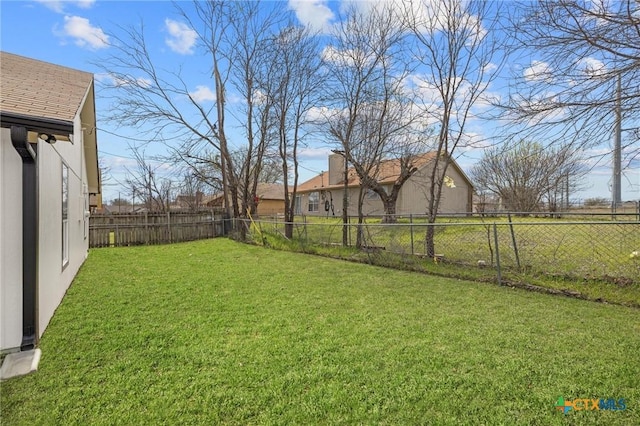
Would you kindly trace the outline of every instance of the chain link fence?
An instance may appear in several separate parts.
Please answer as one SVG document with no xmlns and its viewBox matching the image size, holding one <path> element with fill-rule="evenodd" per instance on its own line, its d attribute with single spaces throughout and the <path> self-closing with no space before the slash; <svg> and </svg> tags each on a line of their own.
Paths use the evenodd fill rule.
<svg viewBox="0 0 640 426">
<path fill-rule="evenodd" d="M 541 274 L 576 279 L 602 279 L 622 285 L 640 283 L 640 221 L 560 221 L 532 219 L 511 222 L 505 218 L 477 218 L 454 222 L 429 224 L 424 219 L 400 218 L 397 223 L 385 224 L 375 219 L 368 219 L 364 224 L 357 224 L 352 217 L 346 226 L 338 219 L 303 218 L 293 224 L 293 236 L 290 240 L 285 237 L 285 223 L 277 220 L 260 220 L 246 223 L 249 230 L 248 237 L 258 241 L 266 241 L 270 238 L 293 242 L 308 247 L 341 248 L 346 237 L 347 246 L 354 250 L 383 258 L 389 255 L 413 264 L 418 260 L 457 265 L 472 268 L 493 268 L 497 272 L 499 280 L 501 272 L 513 272 L 529 274 Z M 429 227 L 433 228 L 435 253 L 432 259 L 427 253 L 426 234 Z"/>
</svg>

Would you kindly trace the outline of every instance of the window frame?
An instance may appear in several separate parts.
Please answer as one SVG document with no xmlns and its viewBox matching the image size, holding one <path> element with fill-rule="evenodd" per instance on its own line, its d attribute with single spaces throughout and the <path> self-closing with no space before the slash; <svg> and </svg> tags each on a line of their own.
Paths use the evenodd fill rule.
<svg viewBox="0 0 640 426">
<path fill-rule="evenodd" d="M 62 264 L 63 270 L 69 263 L 69 166 L 62 160 L 61 183 L 62 183 L 61 194 L 61 219 L 62 233 L 61 237 L 62 239 L 61 243 L 62 253 Z"/>
<path fill-rule="evenodd" d="M 308 212 L 317 212 L 319 211 L 320 199 L 320 195 L 319 191 L 314 191 L 309 193 L 308 200 Z"/>
</svg>

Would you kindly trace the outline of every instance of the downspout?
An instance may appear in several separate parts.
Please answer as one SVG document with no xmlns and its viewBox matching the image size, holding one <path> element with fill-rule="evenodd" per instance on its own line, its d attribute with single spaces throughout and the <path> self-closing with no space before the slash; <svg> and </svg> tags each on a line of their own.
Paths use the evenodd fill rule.
<svg viewBox="0 0 640 426">
<path fill-rule="evenodd" d="M 25 127 L 11 126 L 11 138 L 12 144 L 22 160 L 22 217 L 23 251 L 22 255 L 23 297 L 22 307 L 23 327 L 21 347 L 22 351 L 33 349 L 37 342 L 37 284 L 38 262 L 38 212 L 37 155 L 27 137 L 27 131 Z"/>
</svg>

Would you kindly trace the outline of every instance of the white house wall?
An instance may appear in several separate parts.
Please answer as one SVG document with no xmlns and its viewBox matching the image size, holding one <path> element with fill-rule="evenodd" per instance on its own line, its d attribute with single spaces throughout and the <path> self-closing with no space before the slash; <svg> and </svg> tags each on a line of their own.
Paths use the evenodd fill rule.
<svg viewBox="0 0 640 426">
<path fill-rule="evenodd" d="M 38 319 L 39 332 L 41 336 L 80 267 L 86 258 L 88 251 L 88 239 L 85 235 L 85 227 L 83 183 L 87 181 L 83 155 L 82 130 L 78 121 L 75 126 L 74 143 L 59 142 L 54 145 L 39 142 L 39 181 L 40 185 L 39 200 L 40 215 L 39 238 L 39 266 L 38 277 L 39 281 L 38 304 L 39 308 Z M 63 267 L 62 250 L 62 167 L 63 161 L 69 168 L 68 220 L 69 240 L 69 260 L 67 265 Z"/>
<path fill-rule="evenodd" d="M 74 143 L 60 141 L 53 145 L 42 142 L 38 143 L 39 222 L 38 237 L 39 241 L 38 284 L 38 335 L 42 335 L 78 270 L 86 258 L 88 251 L 88 236 L 85 232 L 85 197 L 83 185 L 87 180 L 80 122 L 79 117 L 74 125 L 75 131 Z M 20 347 L 22 337 L 22 161 L 10 142 L 10 130 L 2 128 L 0 144 L 0 333 L 0 351 L 9 351 Z M 67 265 L 63 267 L 62 250 L 62 167 L 63 161 L 69 168 L 69 203 L 68 207 L 69 259 Z"/>
<path fill-rule="evenodd" d="M 11 142 L 9 129 L 2 128 L 0 134 L 0 350 L 16 348 L 20 346 L 22 338 L 22 205 L 22 161 Z"/>
</svg>

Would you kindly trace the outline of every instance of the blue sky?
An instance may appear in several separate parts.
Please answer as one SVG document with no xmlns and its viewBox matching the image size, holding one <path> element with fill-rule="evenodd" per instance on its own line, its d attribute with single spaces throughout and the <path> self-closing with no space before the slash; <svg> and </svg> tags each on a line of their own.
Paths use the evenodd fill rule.
<svg viewBox="0 0 640 426">
<path fill-rule="evenodd" d="M 118 26 L 137 25 L 143 20 L 150 48 L 161 66 L 169 68 L 185 63 L 196 71 L 201 63 L 202 72 L 192 72 L 185 80 L 202 102 L 212 102 L 214 97 L 211 92 L 213 85 L 207 75 L 208 65 L 205 58 L 198 55 L 193 32 L 179 16 L 173 4 L 168 1 L 97 1 L 93 0 L 73 1 L 5 1 L 0 2 L 1 28 L 0 48 L 4 51 L 95 73 L 97 81 L 105 75 L 92 63 L 109 52 L 110 34 L 119 32 Z M 99 90 L 96 101 L 100 160 L 110 168 L 113 178 L 104 188 L 104 199 L 109 200 L 118 196 L 118 191 L 125 191 L 117 184 L 125 179 L 126 167 L 133 167 L 129 146 L 138 135 L 135 129 L 117 128 L 103 119 L 110 106 Z M 288 1 L 288 6 L 301 23 L 325 30 L 336 18 L 341 2 L 311 1 Z M 586 179 L 584 192 L 573 194 L 573 198 L 601 197 L 610 198 L 609 185 L 611 181 L 610 159 L 603 157 Z M 327 168 L 327 156 L 331 147 L 328 141 L 313 144 L 303 151 L 301 159 L 301 181 L 311 178 L 316 173 Z M 627 171 L 623 183 L 623 200 L 640 199 L 640 171 L 636 165 L 635 169 Z M 464 170 L 468 171 L 482 154 L 482 147 L 466 150 L 458 160 Z M 521 67 L 524 74 L 544 65 L 544 60 L 533 53 Z M 485 138 L 489 126 L 485 123 L 472 122 L 469 131 Z M 161 153 L 164 148 L 150 145 L 147 154 Z M 599 149 L 603 152 L 610 150 L 607 143 Z M 502 83 L 498 82 L 492 89 L 497 91 Z"/>
</svg>

